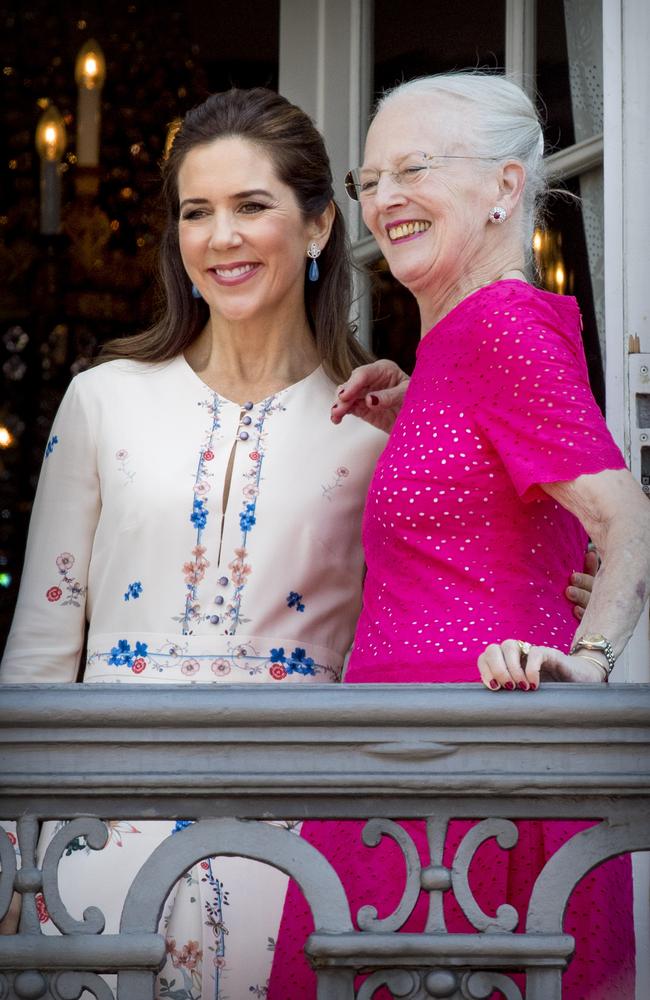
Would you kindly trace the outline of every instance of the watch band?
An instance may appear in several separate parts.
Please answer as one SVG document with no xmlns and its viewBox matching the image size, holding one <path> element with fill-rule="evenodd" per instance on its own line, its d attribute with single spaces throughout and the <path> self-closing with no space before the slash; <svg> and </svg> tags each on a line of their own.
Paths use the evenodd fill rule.
<svg viewBox="0 0 650 1000">
<path fill-rule="evenodd" d="M 616 659 L 613 649 L 609 641 L 603 635 L 593 636 L 587 635 L 578 639 L 574 644 L 570 651 L 570 656 L 582 649 L 601 652 L 605 657 L 608 665 L 602 664 L 609 677 L 615 665 Z"/>
</svg>

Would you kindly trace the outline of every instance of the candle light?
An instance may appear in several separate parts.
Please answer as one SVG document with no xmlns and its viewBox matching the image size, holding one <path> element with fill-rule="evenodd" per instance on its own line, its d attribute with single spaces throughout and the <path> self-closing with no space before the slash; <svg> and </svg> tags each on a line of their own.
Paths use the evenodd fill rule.
<svg viewBox="0 0 650 1000">
<path fill-rule="evenodd" d="M 75 66 L 75 78 L 78 88 L 77 143 L 77 161 L 80 167 L 97 167 L 99 159 L 100 101 L 102 88 L 105 78 L 105 61 L 101 48 L 97 42 L 91 39 L 86 42 L 79 51 Z"/>
<path fill-rule="evenodd" d="M 41 200 L 40 207 L 40 232 L 47 235 L 57 234 L 60 229 L 61 205 L 61 182 L 60 163 L 66 144 L 66 129 L 62 118 L 55 106 L 50 106 L 42 114 L 37 125 L 35 143 L 41 160 L 40 183 Z"/>
</svg>

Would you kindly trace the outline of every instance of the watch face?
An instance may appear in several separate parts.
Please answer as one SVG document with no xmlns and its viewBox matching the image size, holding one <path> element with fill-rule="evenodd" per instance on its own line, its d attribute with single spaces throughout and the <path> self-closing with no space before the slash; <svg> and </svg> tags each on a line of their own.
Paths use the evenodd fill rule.
<svg viewBox="0 0 650 1000">
<path fill-rule="evenodd" d="M 603 644 L 607 641 L 602 634 L 589 634 L 582 637 L 582 641 L 591 644 Z"/>
</svg>

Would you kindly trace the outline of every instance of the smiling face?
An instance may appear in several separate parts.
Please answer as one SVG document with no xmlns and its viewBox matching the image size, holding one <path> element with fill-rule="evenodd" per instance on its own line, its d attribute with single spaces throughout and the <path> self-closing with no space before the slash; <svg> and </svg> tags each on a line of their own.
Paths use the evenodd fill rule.
<svg viewBox="0 0 650 1000">
<path fill-rule="evenodd" d="M 228 137 L 193 148 L 184 158 L 178 174 L 180 216 L 178 225 L 181 256 L 190 281 L 196 285 L 212 312 L 229 321 L 268 320 L 282 310 L 304 310 L 304 281 L 307 248 L 313 238 L 324 242 L 317 223 L 304 220 L 293 191 L 277 178 L 272 160 L 262 148 L 242 138 Z"/>
<path fill-rule="evenodd" d="M 370 127 L 365 148 L 363 168 L 382 171 L 374 194 L 361 198 L 364 221 L 374 236 L 394 276 L 420 299 L 431 291 L 448 290 L 461 283 L 470 281 L 473 273 L 480 272 L 491 249 L 486 236 L 488 211 L 498 197 L 498 184 L 493 162 L 468 158 L 478 151 L 463 141 L 463 131 L 471 127 L 466 110 L 459 100 L 445 96 L 423 96 L 404 95 L 391 100 L 381 109 Z M 403 170 L 413 161 L 415 152 L 462 157 L 457 159 L 418 160 L 431 163 L 428 172 L 415 186 L 399 185 L 389 171 Z"/>
</svg>

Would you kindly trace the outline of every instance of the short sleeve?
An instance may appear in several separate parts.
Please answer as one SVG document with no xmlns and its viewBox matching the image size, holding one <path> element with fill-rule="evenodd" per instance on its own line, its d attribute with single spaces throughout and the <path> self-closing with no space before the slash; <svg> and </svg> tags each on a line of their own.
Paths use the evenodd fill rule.
<svg viewBox="0 0 650 1000">
<path fill-rule="evenodd" d="M 475 420 L 501 459 L 520 497 L 527 501 L 541 496 L 539 484 L 573 480 L 581 475 L 625 467 L 625 462 L 609 431 L 590 389 L 580 330 L 580 315 L 574 299 L 563 299 L 555 307 L 540 297 L 546 295 L 531 288 L 529 300 L 500 303 L 488 306 L 474 327 L 481 334 L 476 347 L 477 366 L 476 393 L 473 403 Z"/>
<path fill-rule="evenodd" d="M 5 683 L 75 681 L 84 640 L 86 596 L 90 558 L 100 509 L 100 495 L 94 439 L 77 377 L 73 380 L 62 401 L 48 441 L 32 512 L 21 584 L 15 613 L 0 671 L 0 680 Z"/>
</svg>

